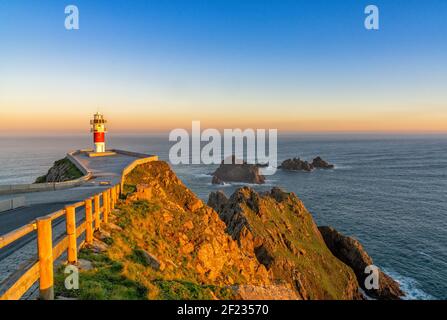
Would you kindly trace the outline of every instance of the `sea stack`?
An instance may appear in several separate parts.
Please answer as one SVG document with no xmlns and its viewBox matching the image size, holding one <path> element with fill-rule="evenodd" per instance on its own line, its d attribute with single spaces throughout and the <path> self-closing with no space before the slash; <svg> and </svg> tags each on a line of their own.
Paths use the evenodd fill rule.
<svg viewBox="0 0 447 320">
<path fill-rule="evenodd" d="M 238 182 L 256 184 L 261 184 L 265 183 L 265 178 L 260 172 L 260 167 L 254 164 L 249 164 L 237 158 L 233 155 L 231 158 L 231 161 L 227 161 L 223 160 L 220 165 L 213 174 L 212 183 L 215 184 L 222 184 L 226 182 Z"/>
</svg>

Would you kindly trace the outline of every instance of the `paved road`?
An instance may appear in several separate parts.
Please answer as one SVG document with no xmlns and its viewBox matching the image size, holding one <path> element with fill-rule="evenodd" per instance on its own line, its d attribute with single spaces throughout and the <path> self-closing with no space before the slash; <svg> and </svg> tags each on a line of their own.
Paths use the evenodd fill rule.
<svg viewBox="0 0 447 320">
<path fill-rule="evenodd" d="M 98 192 L 105 187 L 99 187 L 99 182 L 109 182 L 113 184 L 119 183 L 121 177 L 121 173 L 123 169 L 137 158 L 130 156 L 119 154 L 113 156 L 90 158 L 83 154 L 80 154 L 75 157 L 86 166 L 93 174 L 93 179 L 82 186 L 64 190 L 37 192 L 0 195 L 0 200 L 14 198 L 14 197 L 25 196 L 27 205 L 43 204 L 60 202 L 62 198 L 64 202 L 75 202 L 81 199 L 84 199 Z M 2 218 L 0 213 L 0 226 L 2 223 Z"/>
<path fill-rule="evenodd" d="M 60 210 L 69 204 L 81 201 L 100 192 L 109 186 L 101 186 L 100 182 L 109 182 L 113 185 L 120 182 L 122 170 L 137 158 L 121 154 L 105 157 L 88 158 L 84 153 L 76 156 L 93 174 L 93 178 L 87 183 L 82 186 L 63 190 L 1 195 L 0 200 L 12 198 L 18 196 L 24 196 L 26 200 L 26 207 L 16 209 L 0 213 L 0 235 L 7 233 L 20 227 L 30 222 L 38 217 Z M 36 254 L 35 233 L 34 233 L 23 238 L 0 250 L 0 282 L 25 263 L 34 258 Z M 56 238 L 63 234 L 65 230 L 65 221 L 63 216 L 53 223 L 53 237 Z M 78 222 L 83 220 L 83 210 L 77 210 L 77 218 Z"/>
</svg>

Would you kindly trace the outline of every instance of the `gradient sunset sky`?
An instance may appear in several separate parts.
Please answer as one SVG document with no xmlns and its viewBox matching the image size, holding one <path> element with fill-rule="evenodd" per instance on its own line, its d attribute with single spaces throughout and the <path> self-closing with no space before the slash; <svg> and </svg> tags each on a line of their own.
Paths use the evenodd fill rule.
<svg viewBox="0 0 447 320">
<path fill-rule="evenodd" d="M 278 128 L 284 131 L 393 131 L 405 132 L 447 131 L 447 0 L 346 0 L 266 1 L 256 0 L 108 1 L 52 0 L 44 1 L 0 0 L 0 132 L 87 132 L 91 115 L 99 109 L 110 120 L 109 129 L 115 132 L 139 132 L 164 131 L 179 127 L 189 128 L 192 120 L 201 120 L 204 127 L 231 128 Z M 370 3 L 380 8 L 380 31 L 367 31 L 364 27 L 364 8 Z M 76 4 L 80 12 L 80 31 L 68 31 L 64 29 L 65 5 Z"/>
</svg>

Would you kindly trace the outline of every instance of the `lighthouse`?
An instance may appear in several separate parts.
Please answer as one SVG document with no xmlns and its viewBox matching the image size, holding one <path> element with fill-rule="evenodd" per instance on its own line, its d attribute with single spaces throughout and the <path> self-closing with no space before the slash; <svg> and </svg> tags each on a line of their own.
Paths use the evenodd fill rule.
<svg viewBox="0 0 447 320">
<path fill-rule="evenodd" d="M 106 151 L 105 144 L 105 134 L 107 131 L 105 125 L 107 122 L 104 118 L 104 117 L 101 113 L 97 112 L 92 120 L 90 120 L 91 128 L 91 132 L 93 132 L 93 138 L 95 149 L 94 148 L 95 153 L 103 153 Z"/>
</svg>

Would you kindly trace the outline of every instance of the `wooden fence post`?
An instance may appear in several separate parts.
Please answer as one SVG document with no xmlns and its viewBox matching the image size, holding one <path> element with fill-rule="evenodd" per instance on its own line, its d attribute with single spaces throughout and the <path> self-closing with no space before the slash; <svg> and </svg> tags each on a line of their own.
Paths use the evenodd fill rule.
<svg viewBox="0 0 447 320">
<path fill-rule="evenodd" d="M 116 186 L 115 186 L 110 189 L 110 193 L 112 201 L 111 206 L 111 210 L 114 210 L 116 205 Z"/>
<path fill-rule="evenodd" d="M 113 210 L 114 202 L 113 198 L 112 189 L 108 189 L 107 192 L 108 197 L 109 201 L 109 207 L 108 205 L 109 211 L 109 213 Z"/>
<path fill-rule="evenodd" d="M 95 195 L 94 198 L 94 221 L 95 219 L 94 228 L 94 229 L 99 231 L 101 222 L 100 221 L 100 200 L 99 195 Z"/>
<path fill-rule="evenodd" d="M 111 189 L 111 193 L 113 194 L 113 209 L 115 209 L 117 201 L 116 186 L 115 186 Z"/>
<path fill-rule="evenodd" d="M 85 203 L 86 223 L 86 237 L 85 239 L 87 244 L 92 244 L 93 242 L 93 228 L 92 224 L 93 220 L 92 207 L 92 199 L 90 198 L 88 199 L 86 199 Z"/>
<path fill-rule="evenodd" d="M 75 207 L 73 206 L 67 206 L 65 210 L 66 210 L 66 232 L 68 236 L 68 247 L 67 251 L 68 261 L 69 264 L 76 264 L 77 262 L 77 243 L 76 226 L 76 222 Z"/>
<path fill-rule="evenodd" d="M 38 247 L 39 269 L 39 277 L 40 299 L 45 300 L 54 300 L 53 274 L 52 233 L 52 225 L 51 218 L 37 218 L 37 241 Z"/>
<path fill-rule="evenodd" d="M 104 223 L 108 223 L 108 218 L 109 204 L 108 191 L 104 191 L 102 194 L 103 200 L 103 219 Z"/>
</svg>

